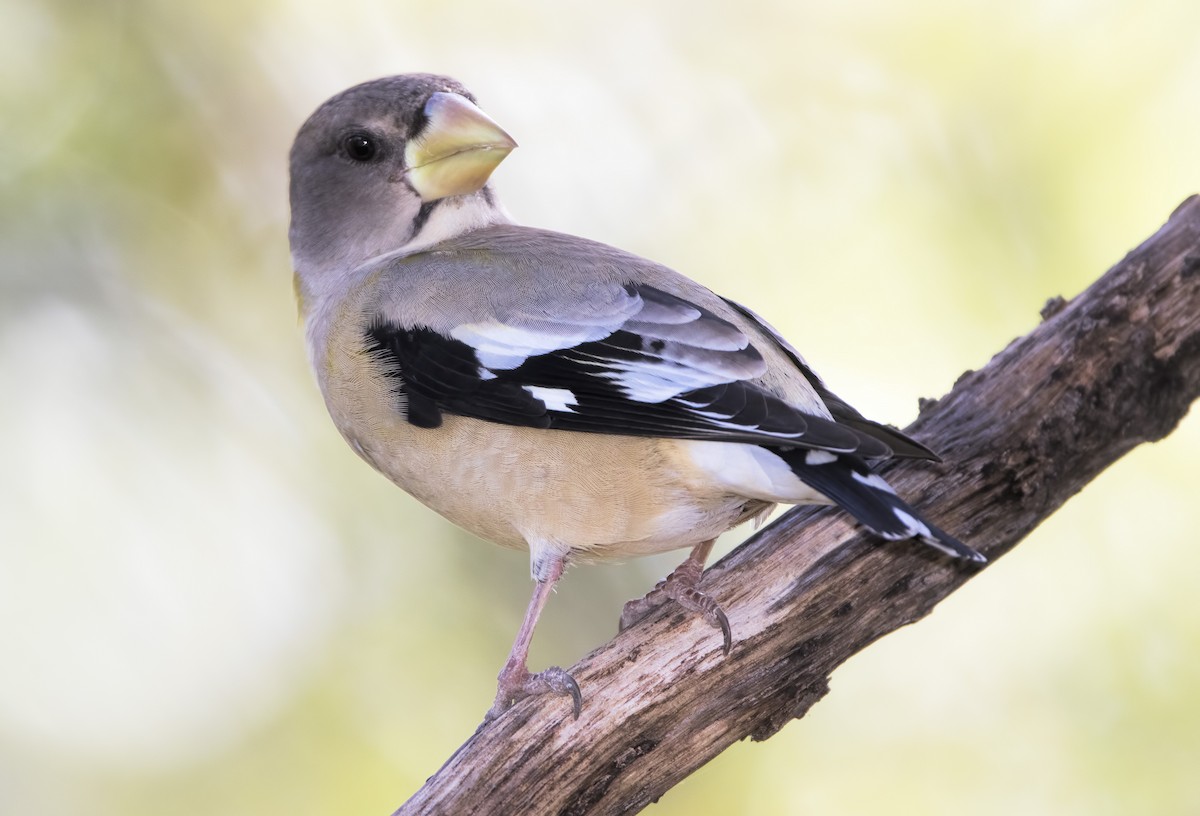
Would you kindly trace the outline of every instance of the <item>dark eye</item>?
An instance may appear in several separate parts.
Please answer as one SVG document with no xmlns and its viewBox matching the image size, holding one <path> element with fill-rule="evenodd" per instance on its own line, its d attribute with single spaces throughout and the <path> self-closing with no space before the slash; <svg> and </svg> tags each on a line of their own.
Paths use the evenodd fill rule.
<svg viewBox="0 0 1200 816">
<path fill-rule="evenodd" d="M 376 140 L 371 134 L 356 132 L 344 137 L 342 144 L 343 151 L 351 160 L 364 163 L 372 161 L 378 155 L 378 145 Z"/>
</svg>

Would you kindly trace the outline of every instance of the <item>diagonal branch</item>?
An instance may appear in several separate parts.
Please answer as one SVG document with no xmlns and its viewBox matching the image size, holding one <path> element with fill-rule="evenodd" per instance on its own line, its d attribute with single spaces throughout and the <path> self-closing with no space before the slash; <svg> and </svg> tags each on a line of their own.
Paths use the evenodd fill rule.
<svg viewBox="0 0 1200 816">
<path fill-rule="evenodd" d="M 596 650 L 571 669 L 586 693 L 582 717 L 572 721 L 569 702 L 535 698 L 479 729 L 397 814 L 604 814 L 637 812 L 738 739 L 766 739 L 825 695 L 832 669 L 884 634 L 919 619 L 974 574 L 915 545 L 879 544 L 836 511 L 799 508 L 759 533 L 706 573 L 704 586 L 728 612 L 735 636 L 733 652 L 723 659 L 720 638 L 705 621 L 666 608 Z M 997 354 L 983 369 L 963 375 L 946 397 L 927 403 L 908 431 L 944 454 L 945 464 L 897 463 L 888 478 L 941 525 L 995 560 L 1109 465 L 1140 443 L 1163 438 L 1176 426 L 1200 391 L 1200 197 L 1192 196 L 1177 209 L 1166 225 L 1073 301 L 1052 300 L 1043 311 L 1044 323 Z"/>
</svg>

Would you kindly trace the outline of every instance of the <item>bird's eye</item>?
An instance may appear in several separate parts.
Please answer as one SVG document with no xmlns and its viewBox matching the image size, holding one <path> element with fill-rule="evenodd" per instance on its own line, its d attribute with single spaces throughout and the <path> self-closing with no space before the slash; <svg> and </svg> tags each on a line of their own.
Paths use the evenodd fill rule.
<svg viewBox="0 0 1200 816">
<path fill-rule="evenodd" d="M 342 148 L 345 154 L 353 161 L 364 163 L 369 162 L 376 158 L 379 151 L 376 139 L 371 134 L 356 132 L 344 137 L 342 144 Z"/>
</svg>

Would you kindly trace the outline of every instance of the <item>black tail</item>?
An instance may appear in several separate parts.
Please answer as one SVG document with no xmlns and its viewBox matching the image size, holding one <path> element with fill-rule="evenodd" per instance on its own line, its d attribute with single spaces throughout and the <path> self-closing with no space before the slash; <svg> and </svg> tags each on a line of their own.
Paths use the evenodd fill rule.
<svg viewBox="0 0 1200 816">
<path fill-rule="evenodd" d="M 872 472 L 863 460 L 853 456 L 835 454 L 825 451 L 794 448 L 785 450 L 773 449 L 801 480 L 830 499 L 878 536 L 892 541 L 916 538 L 950 556 L 978 564 L 987 563 L 986 557 L 925 520 L 910 506 L 902 500 L 882 477 Z"/>
</svg>

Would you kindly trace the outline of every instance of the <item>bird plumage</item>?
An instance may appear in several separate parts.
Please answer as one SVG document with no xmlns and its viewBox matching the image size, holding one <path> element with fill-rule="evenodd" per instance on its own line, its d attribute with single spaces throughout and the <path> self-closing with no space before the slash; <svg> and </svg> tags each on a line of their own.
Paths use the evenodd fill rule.
<svg viewBox="0 0 1200 816">
<path fill-rule="evenodd" d="M 478 109 L 462 85 L 434 75 L 409 75 L 364 84 L 332 98 L 301 128 L 292 152 L 293 258 L 312 359 L 332 419 L 361 457 L 421 501 L 477 535 L 505 546 L 529 549 L 539 589 L 504 674 L 493 714 L 522 694 L 573 687 L 568 674 L 528 674 L 523 657 L 546 591 L 568 561 L 603 560 L 691 546 L 701 562 L 711 538 L 778 503 L 837 503 L 884 539 L 917 538 L 952 556 L 982 563 L 983 557 L 920 517 L 866 463 L 895 456 L 935 459 L 933 452 L 896 429 L 868 420 L 831 392 L 793 348 L 758 315 L 666 267 L 601 243 L 513 224 L 485 179 L 515 143 Z"/>
</svg>

